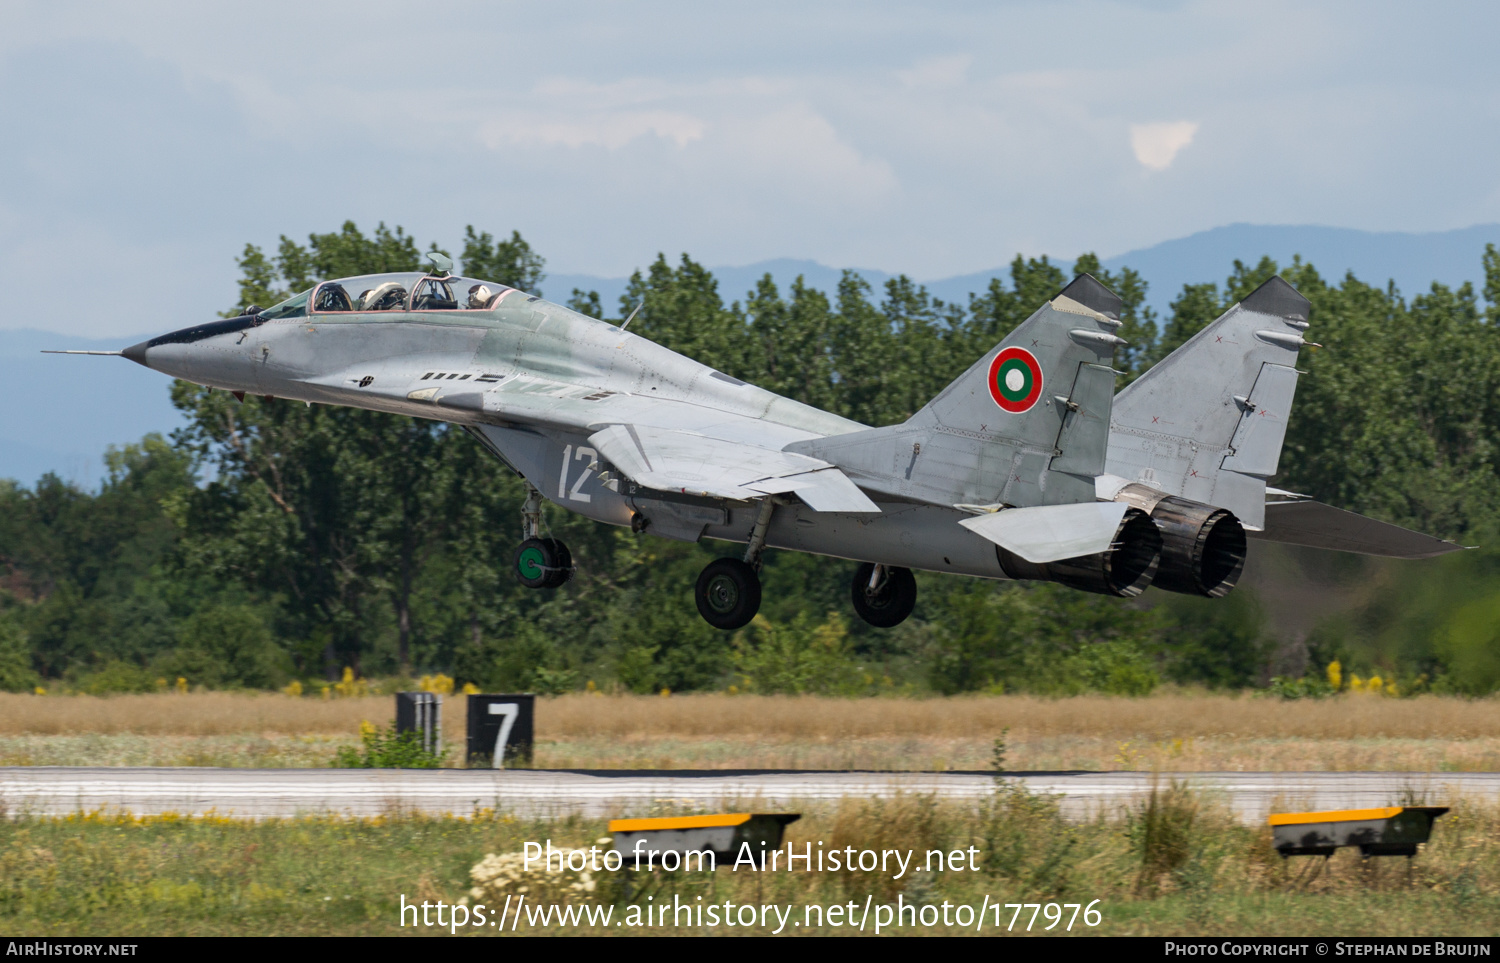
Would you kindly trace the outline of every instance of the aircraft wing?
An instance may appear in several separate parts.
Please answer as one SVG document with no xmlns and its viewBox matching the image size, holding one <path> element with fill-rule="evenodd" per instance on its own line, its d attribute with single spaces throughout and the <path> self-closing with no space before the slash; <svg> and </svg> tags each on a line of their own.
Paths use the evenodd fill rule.
<svg viewBox="0 0 1500 963">
<path fill-rule="evenodd" d="M 1369 555 L 1399 558 L 1427 558 L 1463 549 L 1461 545 L 1310 500 L 1268 501 L 1265 506 L 1265 528 L 1260 531 L 1246 529 L 1246 536 L 1269 541 Z"/>
<path fill-rule="evenodd" d="M 589 440 L 602 456 L 637 484 L 653 489 L 749 500 L 772 494 L 793 492 L 816 511 L 843 512 L 880 512 L 879 508 L 837 468 L 811 457 L 730 441 L 686 430 L 661 428 L 640 424 L 615 424 L 593 433 Z"/>
<path fill-rule="evenodd" d="M 527 375 L 510 377 L 494 386 L 472 383 L 420 387 L 404 394 L 405 401 L 435 411 L 426 417 L 508 426 L 538 427 L 590 432 L 616 424 L 647 425 L 664 429 L 684 430 L 714 437 L 746 442 L 750 447 L 780 449 L 794 441 L 817 437 L 815 433 L 688 402 L 599 389 Z"/>
<path fill-rule="evenodd" d="M 607 461 L 636 484 L 652 489 L 753 501 L 768 494 L 794 493 L 817 512 L 877 513 L 881 510 L 841 471 L 822 459 L 780 450 L 787 444 L 810 437 L 810 433 L 689 403 L 600 390 L 529 376 L 518 376 L 486 391 L 470 387 L 419 388 L 406 398 L 469 414 L 479 421 L 500 424 L 514 423 L 590 431 L 590 442 Z"/>
</svg>

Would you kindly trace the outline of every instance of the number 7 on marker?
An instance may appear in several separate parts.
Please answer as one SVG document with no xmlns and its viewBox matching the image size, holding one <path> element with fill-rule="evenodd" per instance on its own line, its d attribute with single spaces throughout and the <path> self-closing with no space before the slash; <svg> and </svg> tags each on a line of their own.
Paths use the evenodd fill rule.
<svg viewBox="0 0 1500 963">
<path fill-rule="evenodd" d="M 502 716 L 502 721 L 497 736 L 494 748 L 493 769 L 503 769 L 504 756 L 509 736 L 515 721 L 519 713 L 519 705 L 512 703 L 500 704 L 490 703 L 487 708 L 488 714 Z"/>
</svg>

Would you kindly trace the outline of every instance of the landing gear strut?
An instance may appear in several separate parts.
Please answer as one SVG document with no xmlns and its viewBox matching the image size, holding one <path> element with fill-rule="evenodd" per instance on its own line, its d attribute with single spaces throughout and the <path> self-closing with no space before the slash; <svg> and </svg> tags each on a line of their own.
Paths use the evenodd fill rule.
<svg viewBox="0 0 1500 963">
<path fill-rule="evenodd" d="M 513 561 L 513 569 L 520 583 L 531 588 L 556 588 L 572 578 L 573 566 L 570 551 L 560 539 L 540 537 L 540 523 L 542 503 L 541 492 L 527 482 L 527 499 L 522 506 L 523 533 L 525 537 L 516 550 Z"/>
<path fill-rule="evenodd" d="M 865 621 L 875 627 L 890 628 L 904 621 L 913 611 L 916 599 L 916 583 L 912 573 L 909 569 L 862 562 L 856 570 L 852 586 L 852 602 L 857 614 Z"/>
<path fill-rule="evenodd" d="M 723 630 L 738 629 L 749 623 L 757 613 L 761 600 L 761 587 L 758 572 L 775 503 L 772 497 L 767 497 L 761 503 L 758 515 L 749 537 L 749 542 L 743 559 L 721 558 L 709 564 L 699 576 L 695 589 L 695 600 L 700 614 L 710 625 Z"/>
</svg>

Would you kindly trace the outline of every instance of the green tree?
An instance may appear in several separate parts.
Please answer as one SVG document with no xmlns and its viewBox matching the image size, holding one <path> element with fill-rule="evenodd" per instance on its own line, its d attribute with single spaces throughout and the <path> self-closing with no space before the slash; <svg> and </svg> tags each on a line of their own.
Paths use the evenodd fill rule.
<svg viewBox="0 0 1500 963">
<path fill-rule="evenodd" d="M 512 231 L 509 239 L 495 240 L 489 232 L 476 233 L 472 226 L 465 226 L 464 246 L 460 257 L 463 273 L 472 277 L 497 281 L 537 296 L 542 296 L 541 283 L 545 277 L 544 270 L 545 262 L 522 237 L 518 231 Z"/>
<path fill-rule="evenodd" d="M 271 688 L 282 684 L 290 674 L 290 662 L 285 651 L 277 645 L 270 628 L 257 610 L 249 605 L 220 603 L 199 608 L 184 620 L 179 630 L 177 647 L 157 660 L 153 667 L 168 678 L 182 677 L 210 688 Z"/>
<path fill-rule="evenodd" d="M 831 611 L 821 623 L 804 610 L 788 624 L 778 625 L 759 615 L 734 641 L 733 661 L 739 677 L 747 691 L 767 693 L 837 695 L 853 695 L 866 688 L 862 668 L 857 662 L 843 616 Z"/>
<path fill-rule="evenodd" d="M 23 692 L 29 691 L 40 683 L 40 678 L 33 668 L 27 636 L 16 620 L 4 612 L 0 612 L 0 691 Z"/>
<path fill-rule="evenodd" d="M 1162 636 L 1166 675 L 1175 682 L 1204 684 L 1214 688 L 1241 688 L 1257 684 L 1270 655 L 1266 616 L 1260 601 L 1252 589 L 1242 585 L 1224 599 L 1210 599 L 1163 593 L 1158 598 L 1167 621 Z"/>
<path fill-rule="evenodd" d="M 726 309 L 719 295 L 717 281 L 706 268 L 684 255 L 676 268 L 672 267 L 661 253 L 643 275 L 639 270 L 632 275 L 620 303 L 622 319 L 641 306 L 630 330 L 697 361 L 737 377 L 747 373 L 749 337 L 745 319 L 737 303 Z"/>
</svg>

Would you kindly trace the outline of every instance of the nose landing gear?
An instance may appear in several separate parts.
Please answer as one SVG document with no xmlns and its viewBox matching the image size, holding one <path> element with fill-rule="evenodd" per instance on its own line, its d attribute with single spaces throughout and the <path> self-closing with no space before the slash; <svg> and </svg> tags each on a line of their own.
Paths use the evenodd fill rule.
<svg viewBox="0 0 1500 963">
<path fill-rule="evenodd" d="M 520 583 L 531 588 L 556 588 L 568 581 L 572 576 L 574 570 L 570 551 L 561 540 L 539 536 L 542 496 L 536 488 L 527 484 L 527 496 L 522 508 L 524 539 L 517 548 L 513 560 L 513 569 Z"/>
<path fill-rule="evenodd" d="M 914 609 L 917 591 L 914 576 L 909 569 L 866 563 L 862 563 L 856 570 L 852 586 L 852 602 L 857 614 L 870 625 L 882 628 L 894 627 L 906 619 Z"/>
<path fill-rule="evenodd" d="M 514 569 L 518 580 L 524 585 L 531 588 L 557 588 L 570 579 L 573 573 L 573 567 L 570 551 L 562 541 L 552 538 L 528 538 L 519 545 L 514 556 Z"/>
</svg>

